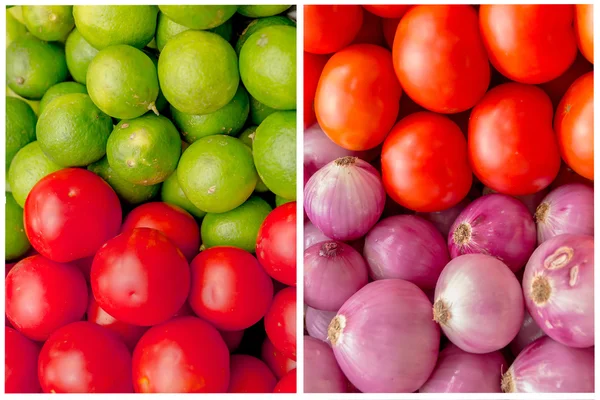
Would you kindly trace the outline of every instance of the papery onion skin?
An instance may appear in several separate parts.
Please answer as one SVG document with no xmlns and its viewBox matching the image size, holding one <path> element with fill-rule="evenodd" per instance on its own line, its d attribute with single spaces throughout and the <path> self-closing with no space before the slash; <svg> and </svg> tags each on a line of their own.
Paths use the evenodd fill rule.
<svg viewBox="0 0 600 400">
<path fill-rule="evenodd" d="M 544 197 L 548 194 L 549 190 L 550 189 L 546 188 L 535 193 L 527 195 L 511 196 L 521 201 L 525 205 L 532 215 L 534 214 L 538 206 L 542 201 Z M 484 187 L 482 193 L 484 195 L 498 193 L 492 189 L 488 187 Z"/>
<path fill-rule="evenodd" d="M 367 162 L 355 157 L 344 157 L 332 161 L 313 175 L 305 185 L 304 194 L 304 207 L 311 222 L 326 236 L 336 240 L 344 241 L 357 239 L 365 235 L 381 216 L 385 203 L 385 194 L 380 176 L 376 169 Z"/>
<path fill-rule="evenodd" d="M 458 257 L 450 261 L 443 270 L 438 280 L 435 291 L 434 320 L 440 324 L 444 333 L 452 343 L 467 352 L 479 354 L 497 351 L 509 344 L 519 331 L 524 316 L 524 302 L 521 287 L 513 272 L 502 262 L 491 256 L 480 254 L 466 254 Z"/>
<path fill-rule="evenodd" d="M 502 391 L 508 393 L 585 393 L 594 391 L 594 349 L 580 349 L 567 347 L 547 337 L 542 337 L 528 346 L 521 352 L 503 377 L 502 382 Z"/>
<path fill-rule="evenodd" d="M 410 215 L 399 215 L 383 219 L 377 223 L 366 236 L 363 253 L 369 267 L 370 275 L 374 280 L 387 279 L 402 279 L 412 282 L 424 290 L 434 288 L 441 272 L 449 260 L 449 256 L 444 238 L 434 226 L 433 224 L 419 217 Z"/>
<path fill-rule="evenodd" d="M 538 245 L 553 237 L 562 234 L 573 234 L 594 235 L 594 190 L 586 185 L 578 183 L 571 183 L 559 187 L 551 191 L 540 204 L 537 209 L 535 215 L 537 226 L 537 233 Z"/>
<path fill-rule="evenodd" d="M 304 222 L 304 250 L 308 249 L 311 246 L 317 243 L 332 240 L 326 236 L 314 225 L 309 221 Z"/>
<path fill-rule="evenodd" d="M 396 279 L 389 279 L 369 283 L 350 298 L 340 309 L 330 325 L 328 334 L 337 362 L 346 376 L 355 387 L 364 393 L 381 392 L 414 392 L 426 381 L 435 366 L 439 350 L 440 333 L 439 328 L 431 319 L 431 304 L 426 295 L 415 285 L 407 281 Z"/>
<path fill-rule="evenodd" d="M 522 284 L 527 308 L 529 312 L 539 327 L 551 338 L 565 345 L 572 347 L 588 347 L 594 345 L 594 237 L 585 235 L 560 235 L 547 240 L 536 249 L 526 266 Z"/>
<path fill-rule="evenodd" d="M 448 248 L 452 259 L 464 254 L 484 254 L 494 256 L 507 265 L 513 272 L 523 267 L 534 250 L 536 245 L 536 230 L 535 223 L 531 214 L 522 202 L 512 197 L 501 194 L 488 194 L 475 200 L 462 211 L 453 224 L 448 235 Z"/>
<path fill-rule="evenodd" d="M 501 393 L 500 383 L 503 372 L 508 366 L 502 354 L 498 351 L 485 354 L 472 354 L 464 351 L 451 344 L 440 352 L 436 367 L 426 383 L 419 389 L 419 393 Z"/>
<path fill-rule="evenodd" d="M 331 344 L 327 340 L 327 331 L 330 323 L 337 313 L 337 311 L 324 311 L 316 309 L 311 307 L 307 307 L 305 314 L 305 324 L 306 330 L 311 337 L 318 339 L 325 342 L 329 345 Z"/>
<path fill-rule="evenodd" d="M 523 349 L 533 342 L 541 337 L 545 336 L 544 331 L 537 325 L 535 321 L 532 317 L 527 310 L 525 310 L 523 322 L 519 331 L 517 335 L 509 345 L 509 348 L 513 356 L 517 356 Z"/>
<path fill-rule="evenodd" d="M 325 343 L 309 336 L 304 336 L 304 393 L 345 393 L 347 390 L 347 380 L 337 363 L 335 357 L 331 348 Z"/>
<path fill-rule="evenodd" d="M 448 237 L 451 227 L 458 216 L 464 209 L 469 203 L 469 199 L 463 199 L 460 203 L 448 209 L 441 211 L 424 213 L 418 212 L 415 215 L 425 219 L 433 224 L 438 230 L 444 238 Z"/>
</svg>

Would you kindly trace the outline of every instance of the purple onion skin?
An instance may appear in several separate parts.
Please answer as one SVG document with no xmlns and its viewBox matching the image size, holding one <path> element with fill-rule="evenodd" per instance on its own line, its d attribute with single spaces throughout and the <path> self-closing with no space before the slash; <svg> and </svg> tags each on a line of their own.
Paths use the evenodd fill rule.
<svg viewBox="0 0 600 400">
<path fill-rule="evenodd" d="M 502 391 L 509 393 L 585 393 L 594 391 L 594 349 L 578 349 L 565 346 L 547 337 L 542 337 L 529 345 L 521 352 L 503 377 L 502 382 Z"/>
<path fill-rule="evenodd" d="M 536 210 L 535 217 L 537 224 L 537 239 L 539 244 L 555 236 L 563 234 L 571 234 L 594 235 L 594 189 L 588 186 L 580 183 L 571 183 L 559 187 L 551 191 L 540 204 Z"/>
<path fill-rule="evenodd" d="M 468 254 L 453 259 L 446 266 L 440 276 L 435 289 L 434 320 L 440 324 L 444 333 L 452 343 L 467 352 L 481 354 L 499 350 L 509 344 L 519 331 L 524 315 L 524 302 L 521 287 L 515 275 L 504 263 L 493 257 L 481 254 Z"/>
<path fill-rule="evenodd" d="M 549 191 L 550 189 L 546 188 L 533 194 L 526 195 L 514 196 L 513 197 L 521 201 L 527 208 L 532 215 L 535 214 L 537 208 Z M 492 189 L 488 187 L 483 187 L 483 195 L 491 194 L 496 192 Z"/>
<path fill-rule="evenodd" d="M 311 307 L 326 311 L 337 311 L 344 303 L 351 296 L 368 283 L 368 268 L 362 256 L 351 246 L 342 242 L 334 241 L 319 242 L 304 251 L 304 302 Z"/>
<path fill-rule="evenodd" d="M 399 215 L 386 218 L 377 223 L 366 236 L 363 253 L 369 267 L 370 275 L 373 280 L 388 279 L 402 279 L 412 282 L 424 290 L 434 288 L 441 272 L 449 260 L 449 256 L 444 238 L 431 223 L 419 217 L 410 215 Z"/>
<path fill-rule="evenodd" d="M 540 328 L 555 341 L 571 347 L 589 347 L 594 345 L 594 237 L 585 235 L 567 235 L 555 236 L 541 244 L 535 251 L 527 264 L 522 284 L 527 308 L 532 317 Z"/>
<path fill-rule="evenodd" d="M 385 203 L 385 193 L 380 175 L 375 168 L 365 161 L 354 157 L 345 157 L 331 162 L 319 170 L 309 179 L 304 189 L 304 208 L 310 220 L 324 235 L 333 239 L 343 241 L 354 240 L 364 236 L 373 225 L 377 222 L 383 211 Z"/>
<path fill-rule="evenodd" d="M 337 363 L 331 347 L 326 343 L 309 336 L 304 336 L 304 393 L 346 393 L 348 387 L 346 378 Z"/>
<path fill-rule="evenodd" d="M 469 204 L 469 200 L 463 199 L 460 203 L 448 209 L 442 211 L 432 212 L 418 212 L 414 214 L 432 223 L 444 237 L 448 237 L 448 233 L 449 233 L 452 225 L 456 219 L 462 211 Z"/>
<path fill-rule="evenodd" d="M 512 197 L 501 194 L 489 194 L 475 200 L 462 211 L 453 224 L 448 235 L 448 248 L 452 259 L 464 254 L 485 254 L 493 256 L 503 262 L 514 272 L 523 267 L 534 250 L 536 245 L 536 227 L 532 216 L 523 203 Z"/>
<path fill-rule="evenodd" d="M 337 313 L 337 311 L 324 311 L 312 308 L 313 307 L 307 307 L 305 314 L 305 326 L 307 331 L 310 336 L 314 338 L 326 342 L 329 346 L 330 344 L 327 340 L 327 331 L 330 323 Z"/>
<path fill-rule="evenodd" d="M 320 230 L 309 221 L 304 222 L 304 248 L 305 250 L 317 243 L 331 240 L 331 238 L 326 237 Z"/>
<path fill-rule="evenodd" d="M 513 356 L 517 356 L 523 349 L 536 340 L 541 337 L 545 336 L 544 332 L 536 323 L 526 309 L 522 325 L 517 335 L 510 344 L 509 348 Z"/>
<path fill-rule="evenodd" d="M 423 385 L 433 370 L 439 353 L 440 334 L 439 327 L 431 319 L 431 304 L 426 295 L 415 285 L 407 281 L 396 279 L 389 279 L 369 283 L 350 298 L 341 308 L 329 327 L 328 336 L 337 361 L 345 375 L 356 388 L 364 393 L 385 392 L 389 393 L 414 392 Z"/>
<path fill-rule="evenodd" d="M 508 367 L 504 358 L 499 351 L 483 354 L 473 354 L 465 352 L 456 346 L 451 344 L 441 351 L 435 369 L 427 381 L 420 389 L 419 393 L 501 393 L 500 383 L 503 371 Z"/>
</svg>

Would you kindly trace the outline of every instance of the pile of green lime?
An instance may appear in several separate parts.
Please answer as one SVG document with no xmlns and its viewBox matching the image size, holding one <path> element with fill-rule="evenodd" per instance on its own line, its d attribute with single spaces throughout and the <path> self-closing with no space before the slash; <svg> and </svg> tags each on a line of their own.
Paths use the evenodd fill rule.
<svg viewBox="0 0 600 400">
<path fill-rule="evenodd" d="M 104 179 L 115 191 L 125 207 L 158 200 L 180 206 L 200 221 L 204 248 L 228 244 L 253 252 L 259 227 L 273 207 L 296 198 L 296 26 L 289 5 L 139 5 L 57 6 L 34 5 L 7 7 L 6 90 L 6 154 L 7 206 L 6 235 L 7 259 L 16 259 L 29 250 L 29 244 L 22 231 L 22 209 L 31 190 L 43 177 L 63 168 L 73 167 L 86 168 Z"/>
</svg>

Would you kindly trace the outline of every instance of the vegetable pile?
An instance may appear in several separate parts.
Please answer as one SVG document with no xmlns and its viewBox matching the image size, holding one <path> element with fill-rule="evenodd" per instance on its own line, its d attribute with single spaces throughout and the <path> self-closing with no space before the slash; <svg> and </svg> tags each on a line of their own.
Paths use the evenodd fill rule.
<svg viewBox="0 0 600 400">
<path fill-rule="evenodd" d="M 304 386 L 305 392 L 594 392 L 593 30 L 591 5 L 305 5 L 304 102 L 304 291 L 305 295 Z"/>
<path fill-rule="evenodd" d="M 25 6 L 7 8 L 7 53 L 6 172 L 7 178 L 5 235 L 6 288 L 5 351 L 5 388 L 7 393 L 49 392 L 53 393 L 202 392 L 296 392 L 296 42 L 295 9 L 287 5 L 151 6 Z"/>
</svg>

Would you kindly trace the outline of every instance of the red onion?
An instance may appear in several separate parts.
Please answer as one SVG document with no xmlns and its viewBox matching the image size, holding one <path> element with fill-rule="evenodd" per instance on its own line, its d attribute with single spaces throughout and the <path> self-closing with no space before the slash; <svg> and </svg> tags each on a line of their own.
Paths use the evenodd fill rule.
<svg viewBox="0 0 600 400">
<path fill-rule="evenodd" d="M 370 228 L 374 225 L 382 214 L 385 202 L 385 194 L 379 173 L 367 162 L 355 157 L 343 157 L 331 162 L 315 173 L 309 180 L 305 186 L 304 193 L 305 197 L 304 204 L 307 215 L 311 221 L 323 234 L 335 240 L 352 240 L 357 239 L 366 234 Z"/>
<path fill-rule="evenodd" d="M 311 246 L 317 243 L 331 240 L 331 238 L 326 237 L 320 230 L 309 221 L 304 222 L 304 249 L 306 250 Z"/>
<path fill-rule="evenodd" d="M 418 391 L 422 393 L 501 393 L 500 383 L 503 372 L 507 367 L 505 359 L 499 351 L 483 354 L 472 354 L 464 351 L 452 344 L 441 351 L 435 369 L 425 384 Z"/>
<path fill-rule="evenodd" d="M 308 306 L 326 311 L 337 311 L 347 299 L 368 283 L 367 265 L 361 255 L 349 245 L 339 241 L 327 241 L 318 243 L 305 250 L 304 257 L 304 301 Z"/>
<path fill-rule="evenodd" d="M 545 241 L 535 251 L 526 266 L 522 285 L 527 308 L 534 320 L 544 332 L 554 340 L 571 347 L 588 347 L 594 345 L 594 237 L 585 235 L 570 235 L 566 234 L 554 237 Z"/>
<path fill-rule="evenodd" d="M 548 187 L 530 195 L 511 196 L 521 201 L 527 208 L 531 214 L 535 214 L 536 209 L 543 199 L 549 192 Z M 484 195 L 498 193 L 492 189 L 488 187 L 484 187 L 482 193 Z"/>
<path fill-rule="evenodd" d="M 523 203 L 512 197 L 501 194 L 489 194 L 475 200 L 462 211 L 453 224 L 448 235 L 448 246 L 452 259 L 464 254 L 480 253 L 493 256 L 504 262 L 513 272 L 523 267 L 535 248 L 536 242 L 536 232 L 535 223 L 531 215 Z"/>
<path fill-rule="evenodd" d="M 439 349 L 440 333 L 438 326 L 431 320 L 431 304 L 424 293 L 415 285 L 407 281 L 396 279 L 389 279 L 370 283 L 357 292 L 342 306 L 329 326 L 328 335 L 338 364 L 351 383 L 362 392 L 413 392 L 423 385 L 435 367 Z"/>
<path fill-rule="evenodd" d="M 551 191 L 544 199 L 537 209 L 535 214 L 535 218 L 537 223 L 537 233 L 538 245 L 552 237 L 562 234 L 573 234 L 594 235 L 594 198 L 593 189 L 583 184 L 577 183 L 571 183 L 559 187 Z"/>
<path fill-rule="evenodd" d="M 368 264 L 371 276 L 374 280 L 385 279 L 403 279 L 411 282 L 423 289 L 433 289 L 441 272 L 449 260 L 449 256 L 444 238 L 431 223 L 419 217 L 410 215 L 399 215 L 384 219 L 377 223 L 366 236 L 363 253 Z"/>
<path fill-rule="evenodd" d="M 440 324 L 444 333 L 450 341 L 466 352 L 481 354 L 498 350 L 509 344 L 519 331 L 524 313 L 523 295 L 518 281 L 514 274 L 504 263 L 493 257 L 481 254 L 468 254 L 456 258 L 450 261 L 441 273 L 435 289 L 434 320 Z"/>
<path fill-rule="evenodd" d="M 527 310 L 525 310 L 524 317 L 521 327 L 517 335 L 510 344 L 509 347 L 512 354 L 516 357 L 523 349 L 536 340 L 541 337 L 546 335 L 543 331 L 535 322 Z"/>
<path fill-rule="evenodd" d="M 444 238 L 448 237 L 448 234 L 452 225 L 458 216 L 465 207 L 469 204 L 469 200 L 463 199 L 460 203 L 448 209 L 441 211 L 424 213 L 422 212 L 417 212 L 416 215 L 427 220 L 433 224 L 442 234 Z"/>
<path fill-rule="evenodd" d="M 528 346 L 522 351 L 502 378 L 502 391 L 508 393 L 582 393 L 594 391 L 594 349 L 580 349 L 567 347 L 547 337 L 542 337 Z"/>
<path fill-rule="evenodd" d="M 308 336 L 304 336 L 304 393 L 345 393 L 347 389 L 347 380 L 337 363 L 332 350 L 326 343 Z"/>
<path fill-rule="evenodd" d="M 337 312 L 324 311 L 315 309 L 311 307 L 307 307 L 305 314 L 305 324 L 307 332 L 310 336 L 325 342 L 327 341 L 327 331 L 332 319 L 336 316 Z"/>
</svg>

